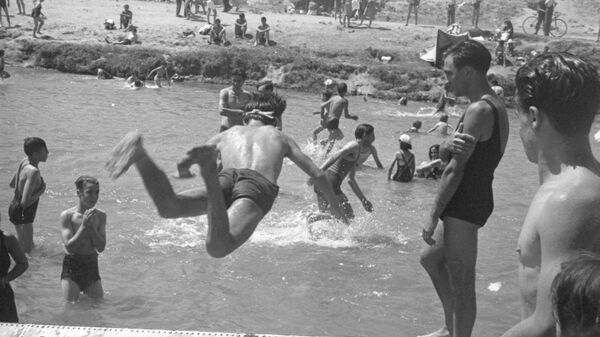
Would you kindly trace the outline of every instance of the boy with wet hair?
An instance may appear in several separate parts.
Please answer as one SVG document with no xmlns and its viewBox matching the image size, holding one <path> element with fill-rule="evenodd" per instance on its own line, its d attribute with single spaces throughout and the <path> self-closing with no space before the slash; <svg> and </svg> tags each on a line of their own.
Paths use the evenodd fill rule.
<svg viewBox="0 0 600 337">
<path fill-rule="evenodd" d="M 175 193 L 166 175 L 153 161 L 147 153 L 142 144 L 141 134 L 132 132 L 125 136 L 112 152 L 112 157 L 107 164 L 110 175 L 116 179 L 132 165 L 136 166 L 150 195 L 154 202 L 160 216 L 166 218 L 175 218 L 207 215 L 208 230 L 205 243 L 207 252 L 210 256 L 219 258 L 227 256 L 246 242 L 251 236 L 262 219 L 271 209 L 279 191 L 277 183 L 283 164 L 284 158 L 288 158 L 312 178 L 332 205 L 332 213 L 344 221 L 348 221 L 339 205 L 323 171 L 316 166 L 309 157 L 304 154 L 292 138 L 282 133 L 274 127 L 284 108 L 284 100 L 272 92 L 253 96 L 252 101 L 245 106 L 244 125 L 236 125 L 214 136 L 203 145 L 194 148 L 187 152 L 187 156 L 177 164 L 179 177 L 193 177 L 189 169 L 194 164 L 200 165 L 200 174 L 205 184 L 205 188 L 196 188 L 179 193 Z M 217 159 L 220 155 L 222 170 L 218 170 Z"/>
<path fill-rule="evenodd" d="M 30 253 L 34 245 L 33 240 L 33 222 L 34 222 L 40 197 L 45 192 L 46 186 L 38 167 L 39 163 L 47 161 L 48 155 L 48 150 L 44 140 L 37 137 L 29 137 L 24 139 L 24 151 L 28 158 L 21 161 L 16 174 L 13 177 L 9 185 L 14 191 L 13 199 L 9 208 L 9 219 L 14 224 L 19 241 L 25 253 Z"/>
<path fill-rule="evenodd" d="M 427 131 L 427 134 L 431 133 L 437 130 L 440 135 L 445 136 L 449 135 L 453 131 L 453 127 L 448 123 L 448 115 L 446 114 L 441 114 L 439 118 L 439 122 L 435 124 L 435 126 L 431 128 L 431 129 Z"/>
<path fill-rule="evenodd" d="M 417 120 L 413 122 L 411 128 L 405 132 L 409 133 L 420 133 L 420 130 L 422 126 L 422 122 L 419 120 Z"/>
<path fill-rule="evenodd" d="M 60 217 L 61 227 L 61 235 L 65 253 L 61 276 L 61 283 L 65 300 L 72 303 L 77 301 L 81 292 L 94 299 L 103 297 L 103 290 L 98 268 L 98 253 L 104 251 L 106 244 L 106 214 L 95 207 L 99 196 L 99 183 L 97 179 L 91 176 L 83 175 L 78 178 L 75 183 L 79 204 L 62 212 Z"/>
</svg>

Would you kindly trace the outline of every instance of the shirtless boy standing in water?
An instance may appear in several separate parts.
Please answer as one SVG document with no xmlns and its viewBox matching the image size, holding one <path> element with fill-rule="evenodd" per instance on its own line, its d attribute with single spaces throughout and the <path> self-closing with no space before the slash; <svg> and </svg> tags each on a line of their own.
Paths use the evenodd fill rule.
<svg viewBox="0 0 600 337">
<path fill-rule="evenodd" d="M 161 88 L 162 86 L 162 81 L 163 79 L 167 81 L 168 85 L 171 86 L 171 80 L 168 74 L 167 66 L 167 62 L 163 62 L 160 66 L 154 69 L 147 75 L 146 79 L 152 79 L 153 74 L 154 76 L 154 80 L 157 87 Z"/>
<path fill-rule="evenodd" d="M 222 117 L 221 122 L 220 133 L 236 125 L 243 125 L 244 107 L 251 99 L 251 94 L 242 88 L 246 78 L 246 73 L 238 68 L 233 70 L 232 75 L 232 86 L 225 88 L 220 91 L 219 104 L 220 113 Z"/>
<path fill-rule="evenodd" d="M 528 160 L 538 165 L 540 186 L 532 201 L 519 236 L 517 250 L 520 264 L 519 277 L 522 311 L 522 321 L 505 333 L 503 337 L 525 336 L 529 337 L 556 336 L 551 297 L 551 283 L 561 269 L 561 264 L 581 251 L 600 253 L 600 164 L 594 156 L 589 141 L 589 133 L 596 114 L 600 106 L 600 80 L 595 66 L 572 55 L 564 53 L 546 53 L 535 58 L 519 69 L 516 76 L 516 96 L 521 127 L 519 131 Z"/>
<path fill-rule="evenodd" d="M 79 205 L 63 211 L 60 217 L 62 229 L 62 238 L 65 253 L 61 277 L 61 282 L 65 300 L 69 302 L 76 302 L 81 291 L 91 298 L 103 298 L 103 290 L 98 268 L 98 253 L 104 251 L 106 243 L 106 234 L 105 230 L 106 220 L 106 213 L 94 207 L 98 201 L 99 193 L 99 183 L 96 178 L 89 176 L 80 176 L 75 182 Z"/>
<path fill-rule="evenodd" d="M 347 85 L 343 82 L 337 84 L 338 94 L 332 97 L 321 105 L 322 115 L 324 110 L 327 110 L 327 119 L 325 126 L 329 132 L 328 143 L 326 154 L 328 154 L 332 149 L 336 140 L 341 140 L 344 136 L 342 132 L 339 128 L 339 122 L 343 112 L 344 117 L 349 119 L 358 120 L 358 116 L 350 114 L 348 110 L 349 103 L 345 96 L 347 92 Z"/>
<path fill-rule="evenodd" d="M 213 257 L 224 257 L 233 252 L 248 240 L 262 219 L 270 210 L 277 196 L 279 188 L 276 184 L 281 171 L 284 158 L 288 158 L 312 178 L 332 207 L 332 213 L 343 221 L 347 221 L 326 178 L 325 173 L 314 164 L 300 149 L 293 139 L 275 128 L 284 103 L 277 95 L 270 93 L 256 95 L 246 107 L 245 126 L 235 126 L 209 139 L 206 144 L 192 149 L 187 153 L 187 157 L 177 165 L 181 176 L 191 176 L 189 169 L 193 164 L 198 164 L 205 187 L 175 193 L 166 175 L 151 159 L 142 145 L 141 135 L 136 132 L 129 133 L 115 148 L 107 165 L 111 176 L 116 179 L 132 165 L 136 166 L 149 193 L 157 208 L 159 215 L 165 218 L 175 218 L 207 215 L 208 229 L 205 242 L 207 253 Z M 219 173 L 217 169 L 217 158 L 219 154 L 223 168 Z"/>
</svg>

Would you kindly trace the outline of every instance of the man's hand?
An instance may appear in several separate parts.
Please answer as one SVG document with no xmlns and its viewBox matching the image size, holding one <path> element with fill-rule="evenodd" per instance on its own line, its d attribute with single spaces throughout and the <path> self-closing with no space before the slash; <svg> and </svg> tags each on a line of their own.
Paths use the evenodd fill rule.
<svg viewBox="0 0 600 337">
<path fill-rule="evenodd" d="M 373 206 L 371 202 L 365 198 L 366 199 L 361 200 L 362 204 L 364 208 L 367 212 L 373 212 Z"/>
<path fill-rule="evenodd" d="M 84 212 L 82 219 L 82 225 L 85 229 L 89 228 L 94 224 L 96 219 L 95 208 L 90 208 Z"/>
<path fill-rule="evenodd" d="M 472 151 L 476 144 L 475 137 L 468 134 L 462 133 L 455 133 L 454 137 L 452 141 L 451 151 L 454 155 L 458 155 L 466 153 Z"/>
<path fill-rule="evenodd" d="M 425 226 L 422 231 L 422 237 L 425 242 L 429 245 L 431 246 L 435 244 L 437 242 L 433 239 L 433 235 L 437 226 L 438 222 L 438 218 L 432 216 L 430 223 Z"/>
</svg>

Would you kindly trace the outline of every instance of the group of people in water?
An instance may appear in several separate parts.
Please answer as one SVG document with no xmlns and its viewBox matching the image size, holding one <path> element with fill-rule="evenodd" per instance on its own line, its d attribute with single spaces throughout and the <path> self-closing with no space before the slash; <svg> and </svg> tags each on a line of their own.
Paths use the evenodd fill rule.
<svg viewBox="0 0 600 337">
<path fill-rule="evenodd" d="M 516 98 L 521 137 L 527 158 L 538 166 L 540 185 L 531 203 L 517 243 L 522 310 L 522 320 L 502 336 L 551 336 L 557 331 L 564 336 L 594 336 L 599 334 L 600 299 L 600 244 L 600 164 L 593 156 L 589 139 L 590 129 L 600 105 L 600 81 L 596 67 L 568 53 L 544 53 L 531 60 L 516 73 Z M 281 118 L 287 103 L 268 87 L 251 94 L 242 88 L 245 78 L 244 71 L 233 71 L 233 86 L 221 90 L 219 106 L 222 119 L 220 130 L 204 144 L 188 150 L 176 164 L 179 180 L 193 177 L 190 168 L 198 164 L 204 186 L 177 193 L 173 189 L 166 173 L 157 166 L 143 145 L 142 135 L 137 132 L 128 133 L 113 150 L 106 166 L 112 179 L 118 178 L 134 165 L 161 217 L 174 218 L 207 215 L 206 250 L 211 257 L 223 257 L 232 253 L 249 239 L 263 218 L 271 209 L 279 191 L 277 183 L 284 158 L 288 158 L 309 176 L 315 188 L 319 212 L 310 215 L 308 222 L 334 218 L 349 224 L 355 215 L 340 185 L 345 178 L 367 212 L 374 211 L 374 205 L 360 189 L 354 177 L 356 167 L 372 154 L 378 167 L 383 168 L 373 143 L 375 139 L 374 127 L 364 122 L 355 129 L 355 139 L 334 153 L 319 167 L 304 153 L 293 139 L 281 131 Z M 445 55 L 443 69 L 453 95 L 468 97 L 470 101 L 452 137 L 428 150 L 433 163 L 420 174 L 435 174 L 439 179 L 439 189 L 420 234 L 426 244 L 420 261 L 430 277 L 444 310 L 442 328 L 426 336 L 471 336 L 476 316 L 475 272 L 479 229 L 485 225 L 494 208 L 492 185 L 495 170 L 504 153 L 508 139 L 509 126 L 506 108 L 489 84 L 486 75 L 492 60 L 490 52 L 479 42 L 468 40 L 453 46 Z M 94 177 L 82 176 L 75 182 L 79 203 L 61 214 L 62 236 L 65 253 L 61 278 L 66 299 L 73 302 L 82 291 L 93 297 L 103 296 L 97 269 L 97 255 L 106 245 L 105 227 L 106 214 L 95 207 L 98 197 L 98 182 Z M 31 250 L 35 209 L 45 187 L 37 165 L 47 159 L 48 150 L 44 141 L 38 138 L 26 138 L 24 148 L 27 158 L 20 165 L 11 183 L 16 193 L 9 210 L 19 238 L 4 234 L 0 243 L 0 290 L 12 299 L 9 283 L 27 268 L 26 252 Z M 323 101 L 320 113 L 323 126 L 335 135 L 341 116 L 354 119 L 349 113 L 344 86 L 339 83 L 336 95 Z M 409 134 L 399 137 L 400 152 L 395 156 L 394 163 L 404 162 L 416 172 Z M 0 314 L 1 321 L 17 316 L 13 309 L 9 310 Z M 7 256 L 11 256 L 16 264 L 10 271 Z M 448 127 L 440 123 L 436 129 Z"/>
</svg>

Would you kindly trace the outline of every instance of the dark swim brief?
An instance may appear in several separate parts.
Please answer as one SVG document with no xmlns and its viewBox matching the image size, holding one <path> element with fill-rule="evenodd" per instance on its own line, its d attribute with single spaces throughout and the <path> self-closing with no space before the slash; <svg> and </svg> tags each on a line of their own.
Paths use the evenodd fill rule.
<svg viewBox="0 0 600 337">
<path fill-rule="evenodd" d="M 100 280 L 100 277 L 98 267 L 98 254 L 83 255 L 75 254 L 73 255 L 65 255 L 63 262 L 63 267 L 61 275 L 61 280 L 64 279 L 69 278 L 78 285 L 82 292 L 95 282 Z"/>
<path fill-rule="evenodd" d="M 270 210 L 278 194 L 279 187 L 268 180 L 262 174 L 250 169 L 239 169 L 227 168 L 219 173 L 219 179 L 226 205 L 226 207 L 230 207 L 235 200 L 242 198 L 248 198 L 255 202 L 263 212 L 263 215 L 267 214 Z"/>
<path fill-rule="evenodd" d="M 15 226 L 19 225 L 28 224 L 32 224 L 34 221 L 36 216 L 39 200 L 39 199 L 32 204 L 28 208 L 23 209 L 18 205 L 14 211 L 9 208 L 9 219 Z M 15 214 L 10 214 L 13 213 Z"/>
<path fill-rule="evenodd" d="M 457 197 L 453 197 L 440 216 L 442 220 L 447 216 L 466 221 L 471 223 L 479 227 L 483 227 L 493 211 L 494 206 L 491 188 L 488 193 L 484 193 L 477 195 L 461 195 Z M 481 190 L 485 190 L 482 187 Z M 458 194 L 461 191 L 457 191 Z"/>
<path fill-rule="evenodd" d="M 334 119 L 327 121 L 325 126 L 327 129 L 328 130 L 335 130 L 339 129 L 339 119 Z"/>
</svg>

